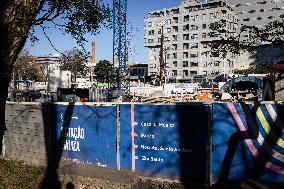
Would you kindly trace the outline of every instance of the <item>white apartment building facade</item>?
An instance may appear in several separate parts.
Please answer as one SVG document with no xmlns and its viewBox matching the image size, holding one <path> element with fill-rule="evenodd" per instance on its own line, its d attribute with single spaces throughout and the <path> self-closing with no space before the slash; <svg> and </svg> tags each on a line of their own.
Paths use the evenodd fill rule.
<svg viewBox="0 0 284 189">
<path fill-rule="evenodd" d="M 60 55 L 54 54 L 56 55 L 40 56 L 36 58 L 36 62 L 39 64 L 44 65 L 44 71 L 47 76 L 47 84 L 44 86 L 46 86 L 48 91 L 51 92 L 57 92 L 57 89 L 60 88 L 69 88 L 71 85 L 71 72 L 69 71 L 62 71 L 61 68 L 62 64 L 62 60 Z"/>
<path fill-rule="evenodd" d="M 239 24 L 242 25 L 252 26 L 256 26 L 260 27 L 270 22 L 278 20 L 282 18 L 283 20 L 284 16 L 284 0 L 227 0 L 227 1 L 235 11 L 239 18 Z M 245 36 L 243 37 L 247 37 L 249 36 Z"/>
<path fill-rule="evenodd" d="M 235 11 L 239 18 L 239 27 L 245 26 L 255 26 L 260 28 L 269 23 L 278 20 L 284 20 L 284 0 L 228 0 L 228 2 Z M 242 52 L 241 56 L 239 57 L 238 61 L 240 65 L 245 65 L 244 69 L 251 65 L 262 64 L 272 64 L 277 63 L 284 60 L 284 44 L 278 46 L 266 48 L 266 46 L 263 46 L 253 55 L 246 52 Z M 242 40 L 246 40 L 253 36 L 248 32 L 244 32 L 240 35 Z"/>
<path fill-rule="evenodd" d="M 145 45 L 148 49 L 148 75 L 160 74 L 160 60 L 161 38 L 162 27 L 163 25 L 164 41 L 164 47 L 163 54 L 166 64 L 167 79 L 191 79 L 197 75 L 205 75 L 208 77 L 214 77 L 220 74 L 227 74 L 231 73 L 237 65 L 234 65 L 233 55 L 228 54 L 227 57 L 223 58 L 218 54 L 214 54 L 210 53 L 210 47 L 203 42 L 207 41 L 218 40 L 224 34 L 220 34 L 213 30 L 212 30 L 221 20 L 225 20 L 226 24 L 226 30 L 232 33 L 237 31 L 238 18 L 231 7 L 225 2 L 227 1 L 220 0 L 203 3 L 197 0 L 183 0 L 179 6 L 167 9 L 150 12 L 147 18 L 145 18 Z"/>
</svg>

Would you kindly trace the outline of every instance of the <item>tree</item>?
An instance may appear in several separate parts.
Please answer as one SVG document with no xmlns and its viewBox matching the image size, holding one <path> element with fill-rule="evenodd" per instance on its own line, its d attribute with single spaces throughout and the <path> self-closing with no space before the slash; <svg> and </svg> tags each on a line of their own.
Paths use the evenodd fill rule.
<svg viewBox="0 0 284 189">
<path fill-rule="evenodd" d="M 13 72 L 13 76 L 15 80 L 28 80 L 41 81 L 45 81 L 45 75 L 43 71 L 43 67 L 35 62 L 35 58 L 28 52 L 29 51 L 23 50 L 19 55 L 14 65 Z"/>
<path fill-rule="evenodd" d="M 252 54 L 259 50 L 260 47 L 264 47 L 265 43 L 265 48 L 276 47 L 284 44 L 284 20 L 283 15 L 280 19 L 269 23 L 261 27 L 256 26 L 252 26 L 242 25 L 237 33 L 233 32 L 234 33 L 229 33 L 226 29 L 226 20 L 221 20 L 217 27 L 213 28 L 214 31 L 225 35 L 226 37 L 208 42 L 211 47 L 211 50 L 217 52 L 222 53 L 224 57 L 228 52 L 236 54 L 240 54 L 241 51 L 247 51 Z M 247 39 L 242 37 L 245 33 L 250 35 Z"/>
<path fill-rule="evenodd" d="M 94 69 L 94 73 L 96 78 L 99 82 L 106 82 L 108 80 L 109 76 L 113 74 L 114 72 L 113 66 L 112 65 L 109 61 L 105 60 L 101 60 L 95 67 Z"/>
<path fill-rule="evenodd" d="M 242 70 L 237 69 L 233 72 L 236 74 L 246 74 L 244 75 L 249 74 L 273 74 L 277 72 L 273 69 L 272 69 L 265 65 L 257 65 L 252 67 L 251 67 L 247 69 L 240 69 Z"/>
<path fill-rule="evenodd" d="M 74 49 L 67 51 L 63 54 L 63 64 L 61 68 L 62 70 L 66 70 L 71 71 L 71 72 L 74 76 L 75 80 L 76 83 L 76 79 L 78 75 L 84 75 L 88 72 L 87 67 L 85 64 L 87 61 L 85 56 L 83 52 L 75 48 Z"/>
<path fill-rule="evenodd" d="M 46 28 L 44 24 L 48 22 L 54 24 L 54 26 L 69 34 L 75 38 L 78 44 L 82 45 L 85 40 L 84 35 L 87 33 L 96 34 L 100 26 L 108 26 L 111 11 L 108 7 L 96 0 L 71 0 L 73 1 L 65 0 L 14 0 L 12 1 L 4 0 L 0 2 L 0 82 L 0 141 L 2 141 L 5 129 L 5 108 L 8 88 L 15 62 L 29 35 L 34 36 L 34 27 L 41 27 L 45 35 Z M 0 148 L 0 154 L 2 151 Z"/>
</svg>

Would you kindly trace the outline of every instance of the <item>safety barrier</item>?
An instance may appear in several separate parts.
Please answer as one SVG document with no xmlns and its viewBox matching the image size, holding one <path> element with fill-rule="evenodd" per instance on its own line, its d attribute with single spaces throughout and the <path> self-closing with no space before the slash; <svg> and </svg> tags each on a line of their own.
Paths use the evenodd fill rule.
<svg viewBox="0 0 284 189">
<path fill-rule="evenodd" d="M 221 104 L 217 103 L 213 104 L 213 125 L 212 129 L 213 137 L 213 152 L 212 159 L 213 169 L 212 171 L 213 181 L 226 180 L 240 180 L 249 178 L 259 180 L 277 182 L 284 182 L 284 137 L 283 133 L 284 123 L 284 106 L 281 104 L 273 103 L 255 104 L 233 103 L 230 102 Z"/>
<path fill-rule="evenodd" d="M 184 105 L 150 105 L 132 104 L 130 105 L 121 105 L 121 112 L 120 116 L 121 122 L 120 128 L 121 146 L 120 145 L 121 168 L 135 172 L 142 175 L 173 179 L 184 181 L 206 182 L 208 173 L 208 155 L 207 151 L 208 147 L 208 132 L 209 106 L 200 104 Z"/>
<path fill-rule="evenodd" d="M 284 107 L 281 103 L 273 103 L 251 104 L 225 103 L 204 104 L 200 103 L 172 104 L 93 104 L 73 103 L 37 104 L 29 105 L 27 110 L 19 104 L 8 104 L 6 119 L 8 130 L 5 138 L 6 154 L 7 158 L 24 160 L 31 163 L 35 163 L 27 158 L 22 158 L 13 144 L 20 145 L 22 151 L 28 150 L 27 155 L 34 155 L 37 160 L 38 149 L 41 149 L 40 161 L 35 162 L 43 165 L 45 152 L 47 158 L 45 162 L 48 167 L 50 162 L 58 164 L 61 159 L 75 163 L 132 172 L 138 175 L 175 180 L 179 180 L 183 182 L 199 182 L 211 184 L 223 180 L 240 180 L 249 178 L 266 181 L 279 182 L 284 182 L 284 139 L 283 135 Z M 25 120 L 24 115 L 29 117 L 34 113 L 42 115 L 33 115 L 40 123 L 21 122 L 21 133 L 14 128 L 19 128 L 20 120 Z M 36 126 L 41 134 L 26 134 L 25 127 L 30 130 Z M 23 142 L 37 141 L 37 146 L 18 143 L 20 137 Z M 26 115 L 22 112 L 30 112 Z M 14 136 L 16 132 L 18 138 Z"/>
</svg>

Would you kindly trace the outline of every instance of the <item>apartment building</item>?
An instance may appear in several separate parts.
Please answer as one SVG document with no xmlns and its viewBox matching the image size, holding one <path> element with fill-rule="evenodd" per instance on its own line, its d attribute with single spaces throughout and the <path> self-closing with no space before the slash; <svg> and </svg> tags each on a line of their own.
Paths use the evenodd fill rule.
<svg viewBox="0 0 284 189">
<path fill-rule="evenodd" d="M 207 2 L 203 2 L 196 0 L 183 0 L 179 6 L 161 10 L 150 12 L 147 18 L 145 18 L 145 45 L 148 49 L 148 63 L 149 67 L 148 72 L 150 76 L 156 75 L 160 73 L 160 55 L 162 30 L 164 35 L 163 56 L 164 62 L 166 62 L 167 79 L 189 80 L 198 75 L 206 75 L 209 79 L 223 73 L 227 74 L 232 73 L 233 69 L 238 65 L 234 65 L 234 56 L 228 53 L 227 57 L 223 58 L 217 53 L 210 53 L 210 47 L 203 42 L 207 41 L 218 40 L 226 34 L 221 34 L 212 29 L 222 20 L 224 20 L 226 24 L 226 30 L 231 33 L 235 33 L 237 29 L 238 18 L 231 7 L 224 0 L 218 0 Z"/>
<path fill-rule="evenodd" d="M 44 71 L 47 76 L 48 80 L 47 81 L 47 87 L 50 92 L 57 92 L 57 89 L 60 88 L 67 88 L 71 86 L 71 72 L 69 71 L 62 71 L 61 69 L 62 63 L 62 59 L 60 55 L 56 54 L 52 55 L 44 56 L 41 56 L 37 57 L 35 61 L 37 61 L 35 62 L 44 66 Z"/>
<path fill-rule="evenodd" d="M 257 26 L 262 26 L 276 20 L 283 19 L 284 17 L 284 0 L 229 0 L 227 1 L 235 11 L 239 18 L 240 25 Z"/>
<path fill-rule="evenodd" d="M 228 0 L 228 2 L 235 11 L 239 18 L 239 26 L 253 26 L 262 27 L 267 24 L 274 21 L 279 20 L 284 20 L 284 0 Z M 284 59 L 284 44 L 277 46 L 268 48 L 264 45 L 268 43 L 261 42 L 264 44 L 259 49 L 253 56 L 251 54 L 244 52 L 239 58 L 239 64 L 248 66 L 258 64 L 271 64 L 279 62 Z M 240 39 L 245 40 L 249 39 L 253 36 L 248 32 L 243 32 Z"/>
</svg>

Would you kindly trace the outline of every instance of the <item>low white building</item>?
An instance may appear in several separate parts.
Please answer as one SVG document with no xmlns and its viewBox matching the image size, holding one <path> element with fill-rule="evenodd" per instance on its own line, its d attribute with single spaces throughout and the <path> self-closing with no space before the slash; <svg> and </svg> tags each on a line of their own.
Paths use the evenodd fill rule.
<svg viewBox="0 0 284 189">
<path fill-rule="evenodd" d="M 42 89 L 45 87 L 50 92 L 57 92 L 57 88 L 67 88 L 71 87 L 71 72 L 69 71 L 62 71 L 61 69 L 62 61 L 60 55 L 56 54 L 53 55 L 43 56 L 36 57 L 36 63 L 44 65 L 44 71 L 47 76 L 47 80 L 45 85 L 44 86 L 41 82 L 35 87 Z"/>
</svg>

